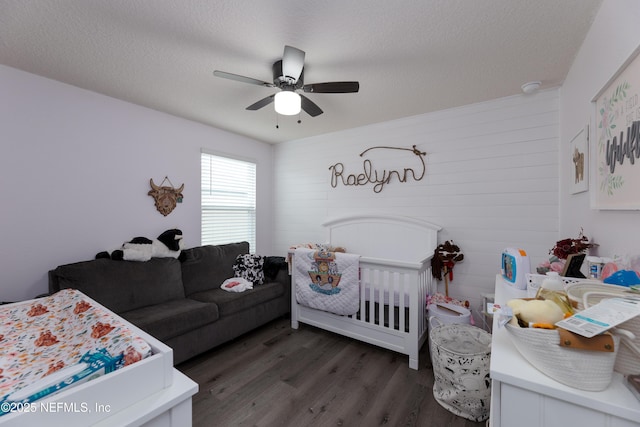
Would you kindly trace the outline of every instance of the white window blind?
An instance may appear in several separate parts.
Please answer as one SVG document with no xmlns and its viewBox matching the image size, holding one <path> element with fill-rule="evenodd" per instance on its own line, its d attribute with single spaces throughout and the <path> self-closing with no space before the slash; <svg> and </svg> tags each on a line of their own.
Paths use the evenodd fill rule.
<svg viewBox="0 0 640 427">
<path fill-rule="evenodd" d="M 245 241 L 249 242 L 251 252 L 255 252 L 256 220 L 256 163 L 218 156 L 203 152 L 201 156 L 201 231 L 201 241 L 203 245 L 212 244 L 221 244 Z"/>
</svg>

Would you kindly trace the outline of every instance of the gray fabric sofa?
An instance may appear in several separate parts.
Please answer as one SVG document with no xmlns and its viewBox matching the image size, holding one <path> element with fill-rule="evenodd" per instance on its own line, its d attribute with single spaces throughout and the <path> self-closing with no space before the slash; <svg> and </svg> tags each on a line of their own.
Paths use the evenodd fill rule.
<svg viewBox="0 0 640 427">
<path fill-rule="evenodd" d="M 63 288 L 74 288 L 79 290 L 163 342 L 173 349 L 174 365 L 237 337 L 253 329 L 290 312 L 290 278 L 283 258 L 265 265 L 265 284 L 254 285 L 253 289 L 238 293 L 228 292 L 219 288 L 225 280 L 234 276 L 233 265 L 238 255 L 248 253 L 249 245 L 246 241 L 232 244 L 203 246 L 184 250 L 179 260 L 172 258 L 154 258 L 145 262 L 98 259 L 59 266 L 49 272 L 49 292 L 54 293 Z"/>
</svg>

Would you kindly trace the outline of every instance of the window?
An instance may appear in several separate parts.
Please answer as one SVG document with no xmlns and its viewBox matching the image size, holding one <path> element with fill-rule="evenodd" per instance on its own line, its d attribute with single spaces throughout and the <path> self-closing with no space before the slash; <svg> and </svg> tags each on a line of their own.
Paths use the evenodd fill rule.
<svg viewBox="0 0 640 427">
<path fill-rule="evenodd" d="M 212 244 L 221 244 L 248 241 L 250 245 L 250 252 L 255 251 L 256 227 L 256 163 L 201 152 L 201 241 L 203 245 Z"/>
</svg>

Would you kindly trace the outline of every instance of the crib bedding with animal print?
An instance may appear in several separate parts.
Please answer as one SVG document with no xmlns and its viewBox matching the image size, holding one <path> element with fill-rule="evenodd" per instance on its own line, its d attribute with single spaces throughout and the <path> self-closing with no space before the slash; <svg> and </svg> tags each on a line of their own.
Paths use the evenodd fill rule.
<svg viewBox="0 0 640 427">
<path fill-rule="evenodd" d="M 28 403 L 134 363 L 151 355 L 152 349 L 148 343 L 134 334 L 118 316 L 96 303 L 79 291 L 66 288 L 51 296 L 0 307 L 0 404 L 0 408 L 12 408 L 5 403 Z M 7 412 L 0 410 L 0 417 Z"/>
</svg>

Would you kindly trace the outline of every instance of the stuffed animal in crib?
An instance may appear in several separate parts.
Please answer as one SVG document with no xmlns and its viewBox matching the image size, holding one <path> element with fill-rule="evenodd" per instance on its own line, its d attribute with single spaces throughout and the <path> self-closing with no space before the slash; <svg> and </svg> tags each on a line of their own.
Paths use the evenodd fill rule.
<svg viewBox="0 0 640 427">
<path fill-rule="evenodd" d="M 164 257 L 179 258 L 183 248 L 182 231 L 178 229 L 172 229 L 164 232 L 156 239 L 152 240 L 144 237 L 137 237 L 128 242 L 124 243 L 121 248 L 110 253 L 105 251 L 97 254 L 95 259 L 104 258 L 110 258 L 114 260 L 139 261 L 147 261 L 153 258 L 162 258 Z"/>
</svg>

